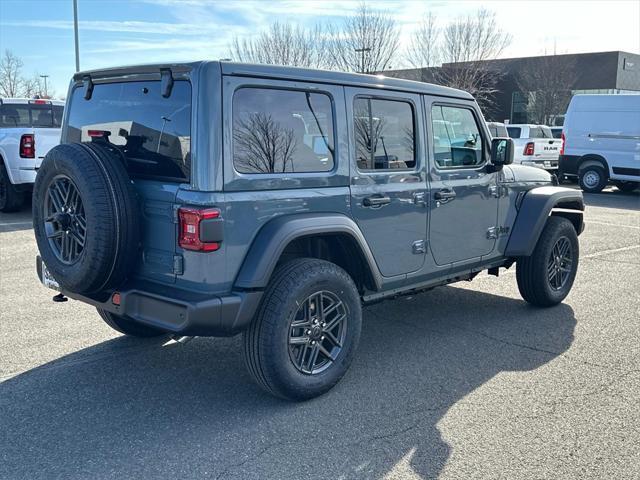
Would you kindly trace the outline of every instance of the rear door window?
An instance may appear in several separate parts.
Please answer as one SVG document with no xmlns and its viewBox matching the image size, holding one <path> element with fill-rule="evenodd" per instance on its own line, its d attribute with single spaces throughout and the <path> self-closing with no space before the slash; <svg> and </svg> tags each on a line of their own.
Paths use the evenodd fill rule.
<svg viewBox="0 0 640 480">
<path fill-rule="evenodd" d="M 334 169 L 334 125 L 331 98 L 326 94 L 297 90 L 245 87 L 236 91 L 233 98 L 233 163 L 236 171 L 245 174 L 271 174 L 294 173 L 327 172 Z"/>
<path fill-rule="evenodd" d="M 375 170 L 412 169 L 416 166 L 415 151 L 414 114 L 412 105 L 408 102 L 392 100 L 369 98 L 357 98 L 354 103 L 354 128 L 356 140 L 356 147 L 357 165 L 360 170 Z"/>
<path fill-rule="evenodd" d="M 107 142 L 123 154 L 128 172 L 133 177 L 147 178 L 181 182 L 190 180 L 191 148 L 191 86 L 188 81 L 179 80 L 174 82 L 170 97 L 166 98 L 161 95 L 160 81 L 149 81 L 95 84 L 90 100 L 84 100 L 84 90 L 81 86 L 73 90 L 70 106 L 65 142 Z"/>
</svg>

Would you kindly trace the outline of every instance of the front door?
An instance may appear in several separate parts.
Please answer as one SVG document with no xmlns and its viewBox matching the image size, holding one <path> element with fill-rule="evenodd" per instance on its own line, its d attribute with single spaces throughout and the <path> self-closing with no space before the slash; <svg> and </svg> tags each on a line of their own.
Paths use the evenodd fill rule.
<svg viewBox="0 0 640 480">
<path fill-rule="evenodd" d="M 372 251 L 381 274 L 387 277 L 409 273 L 420 269 L 424 262 L 427 222 L 425 165 L 423 139 L 419 132 L 424 132 L 419 95 L 390 92 L 379 93 L 365 89 L 347 88 L 346 93 L 352 150 L 351 184 L 352 213 Z"/>
<path fill-rule="evenodd" d="M 476 109 L 468 103 L 462 104 L 449 103 L 441 104 L 426 98 L 425 104 L 431 132 L 429 176 L 431 188 L 429 238 L 430 248 L 437 265 L 444 265 L 460 262 L 474 261 L 492 252 L 496 244 L 498 203 L 497 173 L 489 165 L 489 150 L 488 137 L 484 133 L 486 129 L 480 127 L 482 121 Z"/>
</svg>

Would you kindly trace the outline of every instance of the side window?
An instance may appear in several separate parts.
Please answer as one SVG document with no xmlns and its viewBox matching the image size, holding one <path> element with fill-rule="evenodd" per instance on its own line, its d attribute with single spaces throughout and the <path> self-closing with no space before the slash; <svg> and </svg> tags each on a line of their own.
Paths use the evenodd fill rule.
<svg viewBox="0 0 640 480">
<path fill-rule="evenodd" d="M 240 173 L 260 174 L 283 173 L 324 172 L 334 169 L 333 111 L 330 97 L 324 94 L 295 90 L 288 90 L 246 87 L 236 91 L 233 98 L 233 158 L 234 168 Z"/>
<path fill-rule="evenodd" d="M 480 165 L 484 162 L 483 151 L 483 141 L 475 119 L 470 109 L 445 106 L 432 106 L 432 118 L 434 141 L 434 155 L 437 166 L 442 169 L 450 168 L 471 167 Z"/>
<path fill-rule="evenodd" d="M 403 101 L 386 100 L 365 98 L 356 98 L 354 105 L 354 127 L 356 147 L 356 158 L 358 169 L 365 170 L 410 169 L 416 167 L 415 152 L 414 112 L 411 104 Z"/>
<path fill-rule="evenodd" d="M 510 138 L 516 138 L 514 139 L 520 138 L 521 134 L 521 128 L 517 127 L 507 127 L 507 130 Z"/>
</svg>

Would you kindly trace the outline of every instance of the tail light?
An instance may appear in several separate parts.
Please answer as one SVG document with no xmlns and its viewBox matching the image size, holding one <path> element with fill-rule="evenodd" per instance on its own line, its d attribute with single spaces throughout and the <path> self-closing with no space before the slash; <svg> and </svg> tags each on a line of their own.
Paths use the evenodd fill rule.
<svg viewBox="0 0 640 480">
<path fill-rule="evenodd" d="M 222 220 L 220 217 L 220 210 L 215 208 L 203 209 L 191 208 L 183 207 L 178 209 L 179 223 L 179 234 L 178 243 L 181 248 L 188 250 L 209 252 L 218 250 L 223 237 Z"/>
<path fill-rule="evenodd" d="M 564 132 L 561 133 L 561 138 L 562 144 L 560 150 L 560 155 L 564 155 L 565 145 L 565 141 L 566 143 Z"/>
<path fill-rule="evenodd" d="M 20 139 L 19 149 L 19 153 L 20 157 L 25 158 L 35 158 L 35 143 L 33 134 L 23 134 Z"/>
<path fill-rule="evenodd" d="M 530 156 L 530 155 L 534 155 L 534 143 L 532 142 L 528 142 L 525 146 L 523 153 L 523 155 Z"/>
</svg>

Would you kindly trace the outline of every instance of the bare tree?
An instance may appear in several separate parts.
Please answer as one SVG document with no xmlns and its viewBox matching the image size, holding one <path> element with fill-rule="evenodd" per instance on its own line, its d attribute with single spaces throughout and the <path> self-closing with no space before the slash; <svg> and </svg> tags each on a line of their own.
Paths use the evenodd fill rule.
<svg viewBox="0 0 640 480">
<path fill-rule="evenodd" d="M 305 67 L 320 68 L 328 66 L 328 57 L 325 44 L 325 38 L 318 26 L 311 29 L 305 29 L 299 26 L 294 26 L 290 24 L 275 22 L 267 30 L 262 32 L 255 38 L 243 38 L 235 37 L 230 46 L 231 57 L 239 61 L 252 63 L 273 64 Z"/>
<path fill-rule="evenodd" d="M 236 120 L 234 130 L 234 155 L 236 164 L 243 173 L 268 173 L 293 171 L 292 157 L 297 145 L 293 130 L 283 127 L 269 115 L 262 113 L 251 113 L 246 120 Z"/>
<path fill-rule="evenodd" d="M 23 86 L 23 79 L 21 75 L 23 64 L 22 60 L 16 56 L 9 50 L 5 50 L 1 60 L 0 61 L 0 96 L 5 97 L 17 97 L 22 94 Z"/>
<path fill-rule="evenodd" d="M 36 74 L 31 78 L 22 77 L 22 85 L 21 92 L 20 96 L 28 98 L 39 96 L 43 98 L 44 87 L 42 79 Z M 52 91 L 50 91 L 48 96 L 46 97 L 51 98 Z"/>
<path fill-rule="evenodd" d="M 496 91 L 496 85 L 501 75 L 496 69 L 487 68 L 485 61 L 495 59 L 499 56 L 510 43 L 512 39 L 511 35 L 502 30 L 497 23 L 495 13 L 480 8 L 475 14 L 457 18 L 444 27 L 442 34 L 442 42 L 441 47 L 443 66 L 435 72 L 436 82 L 449 86 L 467 91 L 473 95 L 481 106 L 487 108 L 493 104 L 493 96 Z"/>
<path fill-rule="evenodd" d="M 399 48 L 399 32 L 396 21 L 387 13 L 374 11 L 363 2 L 354 16 L 346 18 L 340 27 L 330 24 L 325 27 L 329 34 L 328 45 L 333 67 L 338 70 L 371 73 L 382 71 L 390 67 L 390 63 Z"/>
<path fill-rule="evenodd" d="M 517 78 L 518 86 L 523 93 L 528 96 L 527 111 L 528 121 L 540 124 L 551 124 L 554 116 L 565 113 L 571 98 L 571 90 L 577 79 L 576 63 L 557 56 L 547 56 L 542 58 L 527 60 L 522 71 Z"/>
<path fill-rule="evenodd" d="M 422 18 L 416 32 L 413 35 L 405 55 L 407 62 L 415 68 L 428 67 L 436 66 L 439 59 L 439 41 L 440 33 L 437 24 L 437 18 L 431 11 Z"/>
</svg>

